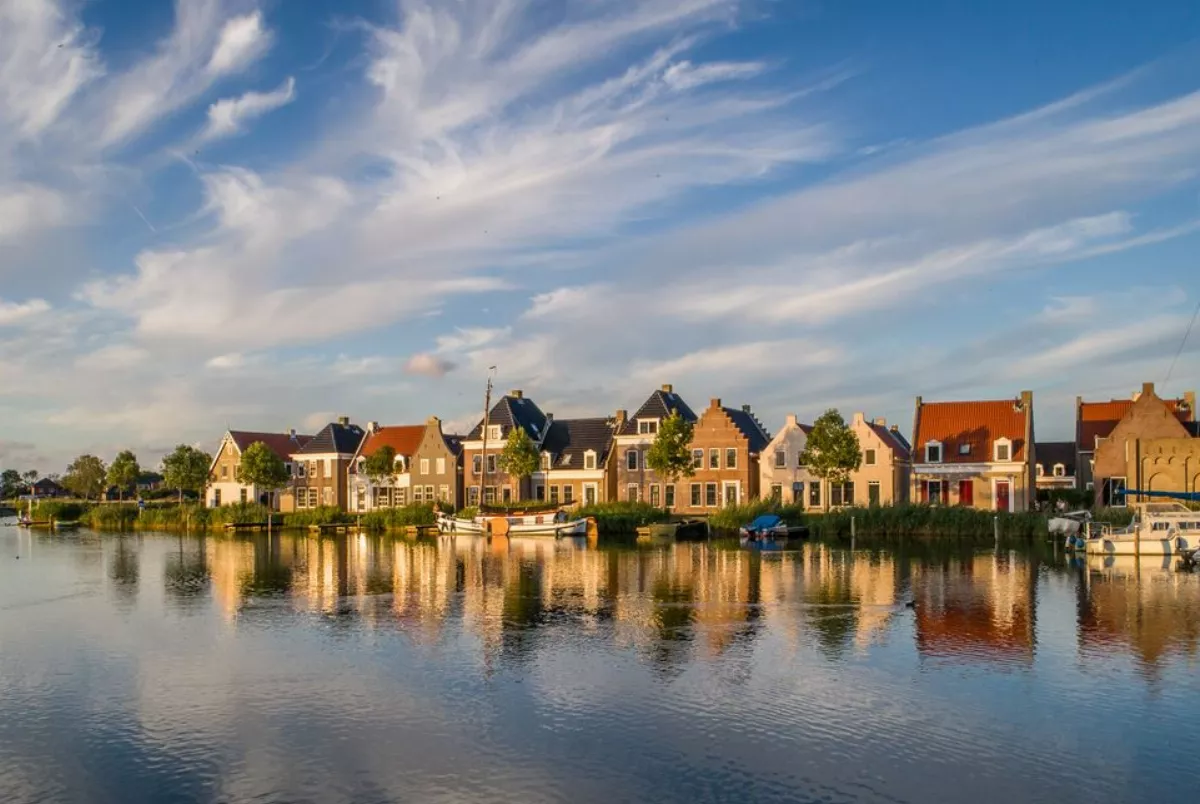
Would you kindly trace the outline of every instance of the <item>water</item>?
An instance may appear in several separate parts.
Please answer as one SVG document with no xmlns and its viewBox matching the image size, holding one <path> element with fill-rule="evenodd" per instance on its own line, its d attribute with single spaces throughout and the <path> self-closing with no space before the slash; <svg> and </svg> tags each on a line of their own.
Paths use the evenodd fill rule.
<svg viewBox="0 0 1200 804">
<path fill-rule="evenodd" d="M 723 546 L 682 545 L 656 550 L 610 549 L 532 541 L 502 546 L 464 538 L 439 544 L 375 538 L 36 535 L 0 527 L 0 802 L 580 802 L 1155 802 L 1194 801 L 1200 778 L 1200 576 L 1148 564 L 1072 566 L 1065 559 L 1006 550 L 844 550 L 812 543 L 795 552 L 758 555 Z"/>
</svg>

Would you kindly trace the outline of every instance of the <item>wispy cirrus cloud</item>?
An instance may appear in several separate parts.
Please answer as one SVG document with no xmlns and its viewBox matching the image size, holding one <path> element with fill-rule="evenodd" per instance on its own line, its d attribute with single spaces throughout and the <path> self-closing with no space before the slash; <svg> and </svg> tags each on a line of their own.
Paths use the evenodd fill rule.
<svg viewBox="0 0 1200 804">
<path fill-rule="evenodd" d="M 198 138 L 203 142 L 233 136 L 243 132 L 247 123 L 292 102 L 295 97 L 295 79 L 290 77 L 281 86 L 272 91 L 264 93 L 251 91 L 235 98 L 220 99 L 208 108 L 208 124 Z"/>
</svg>

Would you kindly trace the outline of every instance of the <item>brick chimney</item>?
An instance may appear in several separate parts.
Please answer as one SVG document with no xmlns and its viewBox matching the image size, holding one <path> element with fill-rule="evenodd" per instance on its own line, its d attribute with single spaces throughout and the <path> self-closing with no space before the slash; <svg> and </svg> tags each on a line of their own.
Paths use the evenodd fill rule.
<svg viewBox="0 0 1200 804">
<path fill-rule="evenodd" d="M 752 413 L 752 409 L 751 405 L 747 404 L 743 404 L 742 407 L 742 411 L 746 413 Z"/>
<path fill-rule="evenodd" d="M 376 421 L 369 421 L 367 427 L 367 432 L 373 434 L 381 429 L 379 423 Z"/>
<path fill-rule="evenodd" d="M 1183 402 L 1186 407 L 1187 421 L 1195 421 L 1196 396 L 1195 391 L 1186 391 L 1183 396 Z"/>
<path fill-rule="evenodd" d="M 513 398 L 519 399 L 523 398 L 523 390 L 519 389 L 514 389 L 509 392 L 509 396 Z"/>
<path fill-rule="evenodd" d="M 625 424 L 628 415 L 626 409 L 617 409 L 614 415 L 615 425 L 619 429 Z"/>
<path fill-rule="evenodd" d="M 669 384 L 664 384 L 660 387 L 662 392 L 668 394 L 673 394 L 673 385 Z"/>
<path fill-rule="evenodd" d="M 719 398 L 710 398 L 710 409 L 718 409 L 722 407 L 722 400 Z"/>
<path fill-rule="evenodd" d="M 347 426 L 350 424 L 350 418 L 347 416 L 340 416 L 337 420 L 338 425 Z"/>
<path fill-rule="evenodd" d="M 855 425 L 864 424 L 865 422 L 865 414 L 860 411 L 853 412 L 851 424 Z"/>
<path fill-rule="evenodd" d="M 786 415 L 786 427 L 798 427 L 798 419 L 796 414 L 792 413 Z"/>
<path fill-rule="evenodd" d="M 883 427 L 887 427 L 887 421 L 885 417 L 874 418 L 873 422 L 875 426 Z"/>
</svg>

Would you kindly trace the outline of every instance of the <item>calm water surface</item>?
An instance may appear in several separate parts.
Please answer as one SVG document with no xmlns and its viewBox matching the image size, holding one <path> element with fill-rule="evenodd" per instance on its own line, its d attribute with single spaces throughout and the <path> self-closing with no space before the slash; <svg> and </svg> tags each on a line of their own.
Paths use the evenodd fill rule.
<svg viewBox="0 0 1200 804">
<path fill-rule="evenodd" d="M 1053 555 L 990 549 L 846 550 L 812 543 L 793 553 L 759 554 L 701 544 L 640 551 L 536 541 L 488 544 L 465 537 L 439 544 L 377 538 L 38 535 L 0 527 L 0 802 L 606 802 L 1126 802 L 1195 802 L 1200 785 L 1200 577 L 1157 564 L 1075 565 Z"/>
</svg>

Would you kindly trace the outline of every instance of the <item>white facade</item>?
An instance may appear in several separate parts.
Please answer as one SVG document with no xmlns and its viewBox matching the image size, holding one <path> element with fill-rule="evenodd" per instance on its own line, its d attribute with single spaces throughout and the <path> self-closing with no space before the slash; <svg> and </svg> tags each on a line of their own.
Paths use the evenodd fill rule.
<svg viewBox="0 0 1200 804">
<path fill-rule="evenodd" d="M 763 498 L 777 496 L 785 504 L 801 503 L 806 508 L 821 508 L 824 504 L 823 491 L 813 475 L 800 464 L 800 457 L 806 445 L 807 433 L 794 414 L 789 414 L 784 425 L 760 455 L 760 493 Z M 812 495 L 814 485 L 817 496 L 814 504 Z"/>
</svg>

